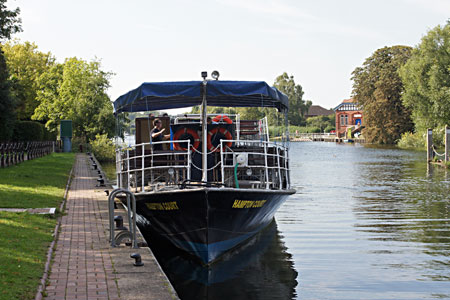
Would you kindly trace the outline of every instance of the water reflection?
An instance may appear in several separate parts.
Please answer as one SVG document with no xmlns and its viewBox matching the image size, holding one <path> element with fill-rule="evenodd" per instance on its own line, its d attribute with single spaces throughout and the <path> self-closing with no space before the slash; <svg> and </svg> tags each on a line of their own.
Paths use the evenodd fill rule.
<svg viewBox="0 0 450 300">
<path fill-rule="evenodd" d="M 366 162 L 359 164 L 361 175 L 358 179 L 358 183 L 361 187 L 361 195 L 356 197 L 357 201 L 354 210 L 359 221 L 356 225 L 358 231 L 366 233 L 368 240 L 376 242 L 376 248 L 370 251 L 381 256 L 378 265 L 396 269 L 411 269 L 420 276 L 416 280 L 449 280 L 450 230 L 449 212 L 450 204 L 448 200 L 449 184 L 446 170 L 427 165 L 424 161 L 410 160 L 405 160 L 402 151 L 397 151 L 390 157 L 382 157 L 383 161 L 378 163 Z M 404 255 L 415 251 L 415 256 L 404 259 Z"/>
<path fill-rule="evenodd" d="M 174 248 L 163 240 L 156 240 L 147 234 L 145 239 L 149 240 L 156 257 L 181 299 L 279 299 L 295 299 L 295 292 L 297 273 L 293 267 L 292 258 L 283 243 L 275 221 L 274 220 L 266 229 L 236 250 L 226 255 L 223 259 L 208 267 L 200 265 Z"/>
</svg>

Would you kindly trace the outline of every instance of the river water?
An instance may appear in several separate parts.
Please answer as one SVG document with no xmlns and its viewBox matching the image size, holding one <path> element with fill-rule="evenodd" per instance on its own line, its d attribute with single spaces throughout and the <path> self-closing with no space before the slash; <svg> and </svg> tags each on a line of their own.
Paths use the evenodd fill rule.
<svg viewBox="0 0 450 300">
<path fill-rule="evenodd" d="M 297 193 L 289 198 L 276 214 L 276 221 L 259 235 L 218 263 L 208 268 L 201 267 L 161 242 L 148 241 L 161 246 L 152 248 L 181 299 L 382 299 L 421 299 L 450 298 L 450 196 L 450 174 L 441 167 L 427 168 L 425 153 L 395 149 L 377 148 L 358 145 L 312 142 L 291 143 L 291 182 Z"/>
</svg>

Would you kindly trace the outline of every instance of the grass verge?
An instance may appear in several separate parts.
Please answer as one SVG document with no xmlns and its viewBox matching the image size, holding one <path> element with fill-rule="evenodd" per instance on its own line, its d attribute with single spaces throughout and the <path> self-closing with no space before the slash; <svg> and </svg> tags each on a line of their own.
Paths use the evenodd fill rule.
<svg viewBox="0 0 450 300">
<path fill-rule="evenodd" d="M 27 213 L 18 213 L 0 212 L 0 300 L 25 299 L 34 299 L 40 279 L 43 274 L 49 244 L 53 239 L 52 235 L 57 219 L 46 216 L 38 215 L 31 215 Z"/>
<path fill-rule="evenodd" d="M 20 164 L 6 168 L 0 169 L 0 208 L 31 208 L 58 207 L 62 200 L 69 173 L 74 162 L 75 153 L 53 153 L 53 154 L 37 159 L 24 162 Z"/>
<path fill-rule="evenodd" d="M 23 299 L 34 299 L 40 279 L 43 274 L 48 248 L 53 238 L 52 234 L 57 221 L 54 217 L 42 215 L 31 215 L 27 213 L 20 213 L 0 212 L 0 300 Z M 63 199 L 65 188 L 70 171 L 74 162 L 75 154 L 71 153 L 54 153 L 54 154 L 30 161 L 26 161 L 16 166 L 0 169 L 0 207 L 7 208 L 27 208 L 58 207 Z"/>
</svg>

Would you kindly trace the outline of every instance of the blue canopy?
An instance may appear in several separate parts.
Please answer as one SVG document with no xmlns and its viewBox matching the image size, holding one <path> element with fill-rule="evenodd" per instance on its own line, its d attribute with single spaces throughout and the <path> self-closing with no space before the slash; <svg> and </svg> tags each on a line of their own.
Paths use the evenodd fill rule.
<svg viewBox="0 0 450 300">
<path fill-rule="evenodd" d="M 203 85 L 201 81 L 186 81 L 184 82 L 168 82 L 144 83 L 137 88 L 119 97 L 114 103 L 114 113 L 148 111 L 188 107 L 202 104 Z M 287 111 L 289 106 L 289 101 L 287 96 L 275 88 L 262 81 L 220 81 L 215 80 L 207 82 L 206 90 L 207 92 L 207 106 L 213 106 L 236 107 L 272 107 L 276 108 L 280 111 Z"/>
</svg>

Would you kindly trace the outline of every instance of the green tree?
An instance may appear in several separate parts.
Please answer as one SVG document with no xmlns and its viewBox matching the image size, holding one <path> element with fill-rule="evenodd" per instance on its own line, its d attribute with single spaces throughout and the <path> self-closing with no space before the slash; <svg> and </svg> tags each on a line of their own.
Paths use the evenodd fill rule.
<svg viewBox="0 0 450 300">
<path fill-rule="evenodd" d="M 21 31 L 21 20 L 18 16 L 20 12 L 19 7 L 11 11 L 6 9 L 6 0 L 0 0 L 0 113 L 0 140 L 8 140 L 12 138 L 15 119 L 14 108 L 14 101 L 10 92 L 11 83 L 9 81 L 9 75 L 1 43 L 2 41 L 10 39 L 12 34 Z"/>
<path fill-rule="evenodd" d="M 402 133 L 407 132 L 412 130 L 413 125 L 410 117 L 411 113 L 402 103 L 401 96 L 404 90 L 398 71 L 407 61 L 411 55 L 412 48 L 405 46 L 394 46 L 392 47 L 386 47 L 376 50 L 370 57 L 366 59 L 362 67 L 358 67 L 352 72 L 353 88 L 353 96 L 362 107 L 364 112 L 364 134 L 368 142 L 382 144 L 393 144 L 400 139 Z"/>
<path fill-rule="evenodd" d="M 289 110 L 288 119 L 290 125 L 304 125 L 304 116 L 313 102 L 307 101 L 303 100 L 304 93 L 301 85 L 296 84 L 294 80 L 294 76 L 289 76 L 285 71 L 282 75 L 278 76 L 275 80 L 274 86 L 289 97 Z M 271 110 L 268 114 L 269 121 L 273 122 L 274 114 Z"/>
<path fill-rule="evenodd" d="M 13 99 L 10 94 L 10 83 L 8 79 L 9 75 L 7 69 L 6 62 L 3 53 L 1 45 L 0 47 L 0 113 L 0 141 L 7 141 L 11 139 L 13 132 L 15 119 Z"/>
<path fill-rule="evenodd" d="M 450 125 L 450 21 L 444 26 L 438 26 L 431 30 L 422 38 L 421 43 L 413 50 L 411 59 L 401 68 L 400 73 L 402 79 L 405 87 L 405 91 L 402 97 L 404 105 L 412 110 L 412 116 L 417 132 L 423 132 L 428 128 L 435 128 Z"/>
<path fill-rule="evenodd" d="M 320 132 L 324 132 L 326 128 L 334 128 L 335 126 L 335 116 L 336 115 L 332 114 L 328 116 L 321 116 L 311 117 L 306 120 L 306 122 L 307 126 L 312 127 L 316 127 L 320 129 Z"/>
<path fill-rule="evenodd" d="M 12 84 L 11 92 L 13 93 L 16 103 L 16 112 L 18 119 L 25 120 L 30 120 L 36 108 L 40 103 L 36 100 L 38 88 L 38 80 L 41 75 L 49 70 L 51 66 L 55 64 L 55 59 L 50 52 L 44 53 L 37 50 L 37 45 L 33 43 L 27 42 L 21 44 L 17 41 L 12 42 L 7 42 L 4 46 L 5 55 Z"/>
<path fill-rule="evenodd" d="M 22 31 L 21 24 L 21 19 L 18 17 L 21 9 L 17 8 L 14 10 L 7 10 L 5 4 L 8 0 L 0 0 L 0 42 L 3 40 L 9 40 L 14 33 Z"/>
<path fill-rule="evenodd" d="M 33 119 L 46 121 L 46 127 L 55 132 L 61 119 L 71 119 L 73 123 L 74 134 L 80 137 L 85 137 L 89 140 L 93 140 L 97 134 L 106 134 L 110 137 L 114 135 L 115 123 L 112 104 L 106 91 L 109 86 L 109 79 L 112 73 L 101 71 L 99 61 L 87 62 L 83 60 L 75 58 L 70 58 L 65 60 L 64 64 L 56 64 L 39 78 L 39 90 L 37 96 L 39 104 L 34 113 Z"/>
</svg>

